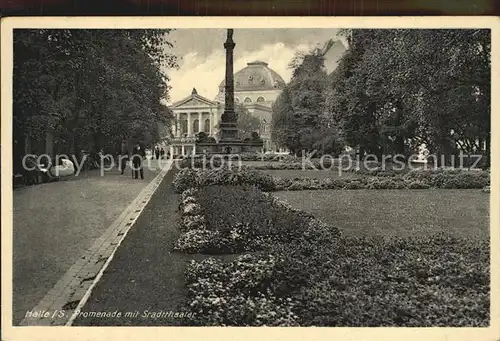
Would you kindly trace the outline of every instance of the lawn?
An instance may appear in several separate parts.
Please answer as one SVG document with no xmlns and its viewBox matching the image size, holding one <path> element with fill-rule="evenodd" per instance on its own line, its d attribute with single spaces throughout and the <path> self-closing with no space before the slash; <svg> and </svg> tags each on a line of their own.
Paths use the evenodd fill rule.
<svg viewBox="0 0 500 341">
<path fill-rule="evenodd" d="M 445 190 L 351 190 L 339 191 L 333 190 L 315 191 L 279 192 L 274 194 L 296 208 L 312 213 L 315 217 L 341 229 L 348 236 L 390 235 L 403 236 L 417 236 L 441 231 L 450 232 L 454 235 L 469 238 L 489 239 L 489 195 L 478 190 L 459 190 L 447 189 Z"/>
</svg>

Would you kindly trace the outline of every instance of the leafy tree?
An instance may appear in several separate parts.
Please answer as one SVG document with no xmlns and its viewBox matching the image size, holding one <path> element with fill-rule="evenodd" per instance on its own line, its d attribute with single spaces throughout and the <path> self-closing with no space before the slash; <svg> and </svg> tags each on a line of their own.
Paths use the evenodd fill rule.
<svg viewBox="0 0 500 341">
<path fill-rule="evenodd" d="M 259 118 L 252 115 L 247 108 L 246 108 L 241 104 L 235 104 L 235 111 L 237 115 L 237 125 L 240 139 L 250 138 L 254 132 L 258 132 L 260 129 L 260 122 Z"/>
<path fill-rule="evenodd" d="M 49 131 L 54 138 L 55 153 L 77 153 L 82 149 L 115 151 L 123 139 L 133 139 L 146 145 L 151 145 L 163 138 L 160 130 L 171 118 L 171 113 L 160 101 L 168 98 L 168 78 L 164 71 L 176 66 L 175 56 L 165 51 L 171 44 L 165 39 L 170 30 L 19 30 L 14 33 L 14 137 L 17 142 L 17 155 L 22 154 L 25 135 L 31 137 L 35 152 L 42 153 L 44 148 L 35 148 L 43 140 Z"/>
<path fill-rule="evenodd" d="M 287 147 L 294 153 L 309 152 L 313 150 L 313 146 L 318 137 L 321 124 L 320 123 L 324 108 L 324 93 L 326 85 L 326 71 L 324 65 L 324 51 L 320 49 L 314 49 L 306 54 L 297 53 L 289 65 L 293 69 L 291 81 L 286 86 L 282 93 L 278 98 L 273 107 L 272 134 L 278 145 Z"/>
<path fill-rule="evenodd" d="M 325 102 L 330 122 L 339 126 L 349 144 L 371 152 L 410 153 L 424 142 L 433 153 L 451 156 L 460 150 L 470 153 L 479 151 L 489 154 L 490 109 L 490 32 L 486 30 L 348 30 L 343 33 L 349 37 L 350 47 L 340 61 L 339 67 L 331 74 Z"/>
</svg>

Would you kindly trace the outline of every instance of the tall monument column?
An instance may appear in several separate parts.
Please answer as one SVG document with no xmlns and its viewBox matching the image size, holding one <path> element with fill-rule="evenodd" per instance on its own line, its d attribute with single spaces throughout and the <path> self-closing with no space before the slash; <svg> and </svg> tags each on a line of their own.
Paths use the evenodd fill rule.
<svg viewBox="0 0 500 341">
<path fill-rule="evenodd" d="M 226 62 L 225 85 L 225 101 L 224 112 L 221 116 L 221 121 L 220 125 L 221 131 L 221 141 L 232 140 L 238 140 L 237 119 L 234 109 L 234 84 L 233 61 L 233 52 L 235 44 L 232 38 L 233 33 L 233 29 L 228 29 L 226 42 L 223 44 L 226 51 Z"/>
<path fill-rule="evenodd" d="M 218 126 L 220 133 L 220 138 L 218 142 L 197 142 L 201 150 L 206 150 L 213 153 L 238 154 L 244 152 L 256 152 L 261 148 L 263 144 L 261 139 L 257 139 L 249 141 L 244 141 L 240 140 L 238 135 L 237 118 L 234 105 L 234 85 L 233 62 L 233 52 L 235 44 L 232 38 L 233 34 L 233 29 L 228 29 L 226 42 L 223 44 L 226 51 L 225 95 L 224 109 L 219 121 L 219 105 L 217 102 L 217 109 L 213 119 L 220 122 Z M 211 125 L 216 128 L 215 124 Z"/>
</svg>

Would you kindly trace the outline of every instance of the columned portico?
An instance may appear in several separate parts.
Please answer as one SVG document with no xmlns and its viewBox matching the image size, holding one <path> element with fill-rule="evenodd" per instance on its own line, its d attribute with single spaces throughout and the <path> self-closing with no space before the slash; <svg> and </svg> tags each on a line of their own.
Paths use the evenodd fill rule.
<svg viewBox="0 0 500 341">
<path fill-rule="evenodd" d="M 171 150 L 171 155 L 185 155 L 198 152 L 203 152 L 198 147 L 197 151 L 194 146 L 197 132 L 204 132 L 211 137 L 216 132 L 215 125 L 222 112 L 221 108 L 217 102 L 208 99 L 197 94 L 194 88 L 191 96 L 184 99 L 173 104 L 170 108 L 173 111 L 176 123 L 173 127 L 172 131 Z"/>
</svg>

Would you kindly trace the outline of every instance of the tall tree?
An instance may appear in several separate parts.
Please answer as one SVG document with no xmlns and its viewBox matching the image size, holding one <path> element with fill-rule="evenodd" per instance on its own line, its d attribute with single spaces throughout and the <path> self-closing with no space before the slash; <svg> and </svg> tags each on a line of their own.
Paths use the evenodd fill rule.
<svg viewBox="0 0 500 341">
<path fill-rule="evenodd" d="M 349 143 L 372 152 L 378 150 L 394 153 L 409 153 L 424 142 L 434 154 L 453 155 L 458 149 L 468 152 L 483 151 L 487 153 L 490 127 L 490 32 L 486 30 L 348 30 L 346 33 L 350 40 L 350 47 L 341 60 L 339 66 L 331 76 L 326 95 L 326 107 L 332 121 L 340 125 Z"/>
<path fill-rule="evenodd" d="M 247 108 L 244 107 L 243 104 L 235 104 L 235 111 L 237 114 L 237 125 L 240 139 L 250 138 L 254 132 L 259 132 L 261 124 L 260 119 L 252 115 Z"/>
<path fill-rule="evenodd" d="M 163 71 L 177 66 L 175 56 L 168 52 L 170 44 L 166 38 L 170 30 L 17 30 L 14 35 L 14 135 L 16 140 L 21 141 L 28 135 L 36 141 L 42 141 L 49 131 L 54 137 L 55 152 L 60 153 L 77 153 L 82 149 L 106 149 L 112 152 L 122 139 L 132 138 L 150 145 L 161 138 L 159 128 L 171 118 L 170 112 L 161 103 L 161 99 L 168 99 L 168 75 Z M 18 151 L 24 147 L 19 142 Z M 38 154 L 44 150 L 37 149 Z"/>
<path fill-rule="evenodd" d="M 326 86 L 326 70 L 324 66 L 324 51 L 320 49 L 314 49 L 306 54 L 297 53 L 289 65 L 293 70 L 291 80 L 277 100 L 273 107 L 273 120 L 272 125 L 273 135 L 279 144 L 283 145 L 288 148 L 294 153 L 309 152 L 313 150 L 313 146 L 319 133 L 321 117 L 323 114 L 324 91 Z"/>
</svg>

